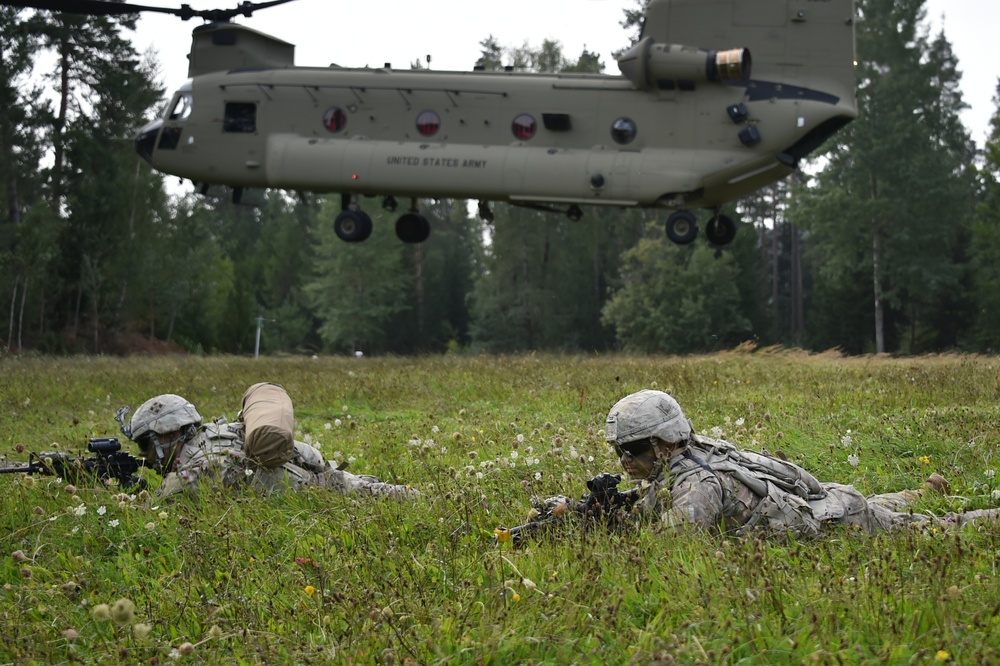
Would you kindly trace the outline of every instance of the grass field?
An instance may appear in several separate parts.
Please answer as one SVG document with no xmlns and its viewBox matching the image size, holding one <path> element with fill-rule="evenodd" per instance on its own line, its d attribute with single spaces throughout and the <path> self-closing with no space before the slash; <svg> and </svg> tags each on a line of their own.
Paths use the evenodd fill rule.
<svg viewBox="0 0 1000 666">
<path fill-rule="evenodd" d="M 165 391 L 185 395 L 204 416 L 235 416 L 245 387 L 263 379 L 284 384 L 295 402 L 298 429 L 329 458 L 349 461 L 351 471 L 415 485 L 425 496 L 414 504 L 343 496 L 317 490 L 277 497 L 211 494 L 162 505 L 145 495 L 120 499 L 106 489 L 78 487 L 71 493 L 53 477 L 0 476 L 0 663 L 422 664 L 551 664 L 1000 663 L 1000 529 L 870 535 L 835 529 L 810 542 L 673 533 L 653 527 L 625 534 L 567 530 L 518 550 L 493 544 L 494 527 L 524 522 L 532 496 L 581 495 L 588 477 L 619 468 L 603 437 L 603 420 L 614 401 L 639 388 L 657 387 L 675 394 L 698 431 L 713 431 L 745 448 L 779 450 L 823 479 L 855 484 L 864 494 L 916 487 L 934 470 L 951 480 L 951 495 L 924 498 L 915 510 L 936 512 L 1000 506 L 1000 359 L 982 357 L 842 358 L 767 350 L 697 357 L 557 356 L 392 358 L 6 358 L 0 362 L 0 455 L 26 461 L 28 451 L 81 450 L 88 437 L 118 435 L 113 411 Z"/>
</svg>

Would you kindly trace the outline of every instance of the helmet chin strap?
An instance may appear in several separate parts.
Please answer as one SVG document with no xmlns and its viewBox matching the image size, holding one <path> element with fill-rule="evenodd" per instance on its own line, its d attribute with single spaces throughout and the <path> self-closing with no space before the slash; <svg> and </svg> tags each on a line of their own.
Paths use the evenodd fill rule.
<svg viewBox="0 0 1000 666">
<path fill-rule="evenodd" d="M 190 439 L 190 435 L 187 431 L 190 427 L 186 427 L 174 438 L 168 442 L 160 442 L 158 435 L 154 435 L 154 443 L 153 447 L 157 458 L 156 462 L 162 469 L 164 466 L 164 460 L 167 456 L 168 452 L 174 451 L 172 458 L 176 458 L 176 456 L 185 442 Z"/>
</svg>

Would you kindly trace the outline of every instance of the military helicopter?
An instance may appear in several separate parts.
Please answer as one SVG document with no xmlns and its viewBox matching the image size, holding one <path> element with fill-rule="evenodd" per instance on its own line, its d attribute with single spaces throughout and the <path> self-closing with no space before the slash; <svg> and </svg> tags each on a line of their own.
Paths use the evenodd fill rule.
<svg viewBox="0 0 1000 666">
<path fill-rule="evenodd" d="M 498 201 L 558 212 L 579 220 L 584 205 L 672 209 L 665 222 L 666 235 L 677 244 L 691 243 L 698 235 L 697 207 L 714 211 L 704 233 L 716 246 L 731 243 L 737 225 L 721 211 L 723 205 L 791 174 L 805 157 L 857 115 L 853 0 L 650 0 L 638 42 L 618 58 L 619 75 L 470 72 L 295 66 L 294 45 L 230 21 L 235 17 L 291 0 L 241 4 L 234 10 L 165 9 L 117 2 L 38 0 L 3 4 L 94 14 L 120 14 L 154 10 L 208 21 L 193 30 L 187 81 L 174 93 L 162 116 L 137 132 L 135 150 L 158 171 L 192 180 L 204 194 L 210 185 L 229 185 L 238 199 L 244 188 L 270 188 L 340 194 L 342 204 L 333 229 L 343 241 L 361 242 L 371 235 L 372 219 L 362 208 L 363 198 L 380 197 L 382 207 L 394 212 L 401 198 L 410 202 L 395 224 L 399 239 L 416 244 L 428 239 L 431 225 L 418 209 L 421 198 L 478 199 L 480 216 L 491 220 L 490 202 Z"/>
</svg>

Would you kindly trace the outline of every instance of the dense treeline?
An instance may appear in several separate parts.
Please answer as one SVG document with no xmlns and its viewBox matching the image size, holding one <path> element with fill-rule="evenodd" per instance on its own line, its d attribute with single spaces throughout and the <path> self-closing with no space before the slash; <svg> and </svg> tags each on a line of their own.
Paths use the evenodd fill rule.
<svg viewBox="0 0 1000 666">
<path fill-rule="evenodd" d="M 158 108 L 164 93 L 155 82 L 156 63 L 142 59 L 123 35 L 129 19 L 86 18 L 0 7 L 0 201 L 0 283 L 6 315 L 0 343 L 9 352 L 120 352 L 155 349 L 240 353 L 253 351 L 262 321 L 261 352 L 433 353 L 449 350 L 629 350 L 676 353 L 716 350 L 746 342 L 907 354 L 946 350 L 993 351 L 1000 345 L 1000 113 L 995 114 L 986 148 L 978 154 L 958 115 L 964 107 L 959 88 L 960 67 L 945 36 L 928 34 L 922 0 L 858 0 L 859 118 L 842 131 L 804 171 L 733 206 L 729 213 L 741 222 L 735 243 L 720 250 L 702 239 L 680 248 L 663 234 L 663 212 L 592 208 L 580 219 L 497 204 L 492 222 L 470 214 L 467 201 L 424 202 L 433 233 L 423 245 L 402 245 L 393 233 L 393 216 L 369 204 L 375 231 L 365 244 L 344 244 L 331 231 L 340 199 L 269 191 L 236 205 L 229 196 L 168 196 L 162 178 L 134 154 L 131 135 Z M 567 60 L 557 42 L 508 50 L 491 37 L 482 42 L 481 66 L 539 71 L 603 71 L 601 57 L 588 51 Z M 622 25 L 634 32 L 638 14 L 629 10 Z"/>
</svg>

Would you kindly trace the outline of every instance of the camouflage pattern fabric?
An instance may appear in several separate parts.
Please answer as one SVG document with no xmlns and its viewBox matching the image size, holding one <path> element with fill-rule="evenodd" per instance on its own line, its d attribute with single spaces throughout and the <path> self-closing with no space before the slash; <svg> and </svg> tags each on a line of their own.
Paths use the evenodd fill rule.
<svg viewBox="0 0 1000 666">
<path fill-rule="evenodd" d="M 741 464 L 740 452 L 729 442 L 693 435 L 690 439 L 676 447 L 655 478 L 641 481 L 638 489 L 641 496 L 631 510 L 646 518 L 658 519 L 668 526 L 679 529 L 693 527 L 711 531 L 742 534 L 754 529 L 805 536 L 819 534 L 824 524 L 852 525 L 869 532 L 894 529 L 908 525 L 933 525 L 945 529 L 983 520 L 1000 518 L 1000 509 L 990 509 L 938 517 L 911 512 L 907 509 L 924 494 L 924 490 L 909 490 L 865 497 L 852 486 L 835 483 L 820 483 L 818 489 L 813 485 L 811 474 L 783 460 L 778 474 L 771 474 L 766 467 L 755 463 Z M 810 492 L 804 492 L 787 478 L 789 467 L 802 472 Z M 753 454 L 756 461 L 762 454 Z"/>
<path fill-rule="evenodd" d="M 324 458 L 318 449 L 302 442 L 294 441 L 294 454 L 291 461 L 270 469 L 256 466 L 247 459 L 243 442 L 243 427 L 241 423 L 210 423 L 201 429 L 194 439 L 184 444 L 176 459 L 172 471 L 166 475 L 156 492 L 158 497 L 164 498 L 183 493 L 193 493 L 202 485 L 214 483 L 229 488 L 248 487 L 266 494 L 309 487 L 323 487 L 343 493 L 361 493 L 400 499 L 411 499 L 419 496 L 419 492 L 409 486 L 384 483 L 374 476 L 364 475 L 358 476 L 336 468 Z"/>
</svg>

